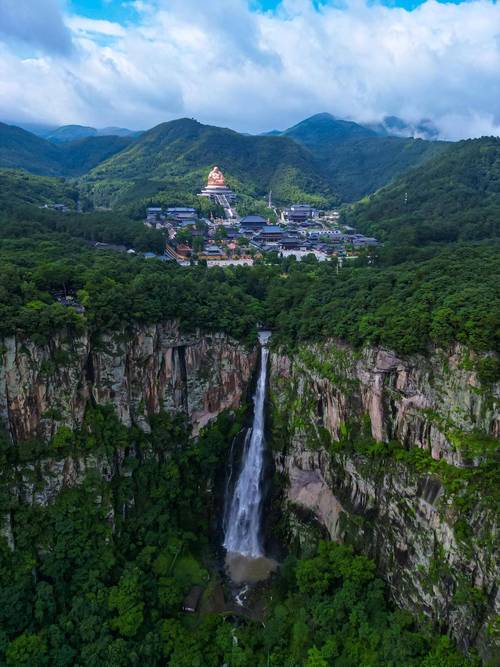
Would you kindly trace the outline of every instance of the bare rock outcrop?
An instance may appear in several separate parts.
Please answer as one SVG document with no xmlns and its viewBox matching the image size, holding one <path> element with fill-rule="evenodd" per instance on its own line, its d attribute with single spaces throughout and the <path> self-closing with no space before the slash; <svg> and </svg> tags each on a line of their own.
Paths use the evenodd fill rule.
<svg viewBox="0 0 500 667">
<path fill-rule="evenodd" d="M 339 440 L 350 422 L 363 420 L 367 423 L 371 436 L 377 441 L 397 440 L 407 447 L 418 447 L 429 451 L 435 460 L 443 459 L 452 465 L 467 466 L 475 464 L 466 448 L 461 448 L 456 435 L 476 432 L 497 438 L 500 425 L 500 383 L 486 390 L 481 385 L 473 363 L 474 354 L 458 345 L 449 351 L 435 350 L 427 357 L 420 355 L 402 358 L 383 348 L 367 348 L 359 353 L 344 344 L 331 341 L 325 344 L 304 346 L 290 359 L 284 355 L 273 355 L 271 376 L 277 392 L 280 386 L 288 385 L 301 400 L 301 416 L 307 413 L 311 427 L 324 427 L 335 440 Z"/>
<path fill-rule="evenodd" d="M 14 441 L 33 438 L 50 439 L 62 424 L 74 429 L 81 425 L 88 402 L 113 405 L 121 421 L 126 425 L 135 424 L 148 431 L 148 418 L 161 410 L 184 413 L 189 417 L 195 433 L 224 409 L 238 407 L 247 388 L 257 356 L 223 334 L 182 334 L 174 321 L 146 327 L 136 327 L 132 333 L 119 332 L 92 340 L 86 333 L 73 338 L 64 333 L 54 336 L 48 344 L 41 346 L 26 338 L 10 337 L 2 342 L 0 356 L 0 416 Z"/>
</svg>

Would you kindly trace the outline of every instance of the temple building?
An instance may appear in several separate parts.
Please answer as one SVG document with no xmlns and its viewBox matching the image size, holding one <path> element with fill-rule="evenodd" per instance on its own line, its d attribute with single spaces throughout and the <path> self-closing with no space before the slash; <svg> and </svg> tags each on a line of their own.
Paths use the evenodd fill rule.
<svg viewBox="0 0 500 667">
<path fill-rule="evenodd" d="M 283 220 L 292 223 L 296 223 L 300 224 L 317 217 L 317 211 L 311 205 L 307 204 L 294 204 L 290 208 L 283 211 Z"/>
<path fill-rule="evenodd" d="M 259 215 L 248 215 L 240 219 L 240 227 L 245 231 L 252 232 L 256 233 L 269 224 L 269 221 L 263 217 Z"/>
<path fill-rule="evenodd" d="M 209 174 L 207 184 L 200 193 L 200 196 L 208 197 L 226 208 L 230 206 L 230 203 L 235 201 L 236 196 L 226 185 L 224 176 L 218 167 L 215 165 Z"/>
<path fill-rule="evenodd" d="M 273 225 L 265 225 L 261 230 L 257 237 L 257 241 L 273 242 L 277 242 L 281 240 L 283 236 L 283 230 L 281 227 Z"/>
</svg>

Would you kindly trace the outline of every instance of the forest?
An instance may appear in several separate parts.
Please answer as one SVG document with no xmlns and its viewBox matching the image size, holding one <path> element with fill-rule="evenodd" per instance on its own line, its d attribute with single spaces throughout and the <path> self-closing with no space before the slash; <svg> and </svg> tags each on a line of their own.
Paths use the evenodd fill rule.
<svg viewBox="0 0 500 667">
<path fill-rule="evenodd" d="M 254 205 L 264 204 L 271 189 L 275 203 L 285 204 L 295 201 L 305 201 L 324 208 L 344 202 L 352 202 L 378 189 L 409 168 L 426 162 L 446 149 L 445 142 L 416 140 L 409 137 L 383 136 L 368 127 L 336 119 L 328 114 L 318 114 L 283 132 L 274 131 L 260 136 L 243 135 L 228 129 L 204 125 L 187 118 L 161 124 L 145 132 L 121 136 L 87 136 L 89 128 L 70 126 L 60 128 L 52 142 L 14 126 L 0 124 L 0 168 L 20 167 L 38 175 L 80 177 L 81 198 L 100 206 L 117 206 L 128 211 L 144 207 L 150 202 L 167 205 L 192 204 L 214 161 L 218 162 L 241 200 L 250 199 Z"/>
<path fill-rule="evenodd" d="M 423 165 L 409 170 L 385 187 L 362 200 L 348 211 L 347 217 L 352 225 L 381 239 L 395 244 L 419 246 L 437 242 L 445 243 L 492 238 L 498 238 L 500 234 L 500 138 L 484 137 L 480 139 L 457 142 Z"/>
<path fill-rule="evenodd" d="M 151 131 L 99 167 L 79 189 L 72 180 L 31 175 L 11 169 L 0 172 L 0 339 L 15 334 L 43 345 L 62 329 L 70 335 L 88 332 L 96 342 L 103 333 L 128 333 L 138 326 L 175 318 L 183 331 L 224 332 L 248 346 L 255 345 L 257 328 L 263 324 L 273 330 L 272 345 L 292 353 L 305 341 L 343 339 L 359 350 L 366 345 L 380 345 L 403 355 L 426 354 L 431 346 L 447 350 L 458 342 L 480 356 L 470 358 L 485 386 L 498 380 L 500 343 L 498 140 L 461 142 L 448 151 L 437 146 L 434 158 L 408 172 L 362 202 L 343 210 L 344 221 L 381 238 L 384 244 L 340 265 L 307 257 L 301 262 L 270 253 L 250 267 L 210 268 L 144 258 L 143 251 L 162 252 L 165 240 L 159 231 L 146 228 L 141 221 L 145 202 L 166 204 L 199 203 L 192 191 L 207 171 L 196 166 L 201 158 L 208 162 L 217 142 L 223 142 L 231 160 L 233 184 L 243 189 L 242 210 L 250 211 L 270 180 L 284 201 L 316 192 L 317 202 L 338 201 L 330 186 L 314 191 L 317 165 L 301 147 L 282 137 L 283 160 L 270 160 L 275 143 L 261 136 L 259 154 L 249 163 L 245 152 L 253 142 L 236 134 L 183 121 Z M 215 547 L 228 446 L 244 424 L 246 406 L 234 414 L 224 413 L 195 440 L 184 420 L 162 412 L 151 419 L 151 433 L 121 424 L 111 408 L 88 404 L 81 429 L 60 428 L 49 443 L 35 440 L 14 445 L 0 428 L 0 494 L 10 530 L 9 539 L 0 541 L 0 664 L 10 667 L 122 667 L 137 665 L 181 667 L 402 667 L 476 667 L 481 663 L 473 651 L 464 657 L 438 627 L 395 608 L 373 561 L 348 547 L 317 539 L 299 553 L 290 548 L 273 580 L 262 592 L 263 615 L 251 618 L 221 608 L 215 601 L 222 585 L 220 554 Z M 497 463 L 488 457 L 474 469 L 459 469 L 393 442 L 379 443 L 348 428 L 339 442 L 328 442 L 328 453 L 349 452 L 366 457 L 368 463 L 403 462 L 409 470 L 438 477 L 446 488 L 463 489 L 463 503 L 496 502 Z M 62 465 L 63 461 L 90 462 L 89 473 L 44 504 L 28 503 L 23 490 L 43 493 L 43 466 Z M 163 142 L 165 157 L 179 159 L 183 175 L 173 180 L 163 164 L 154 164 L 154 142 Z M 204 588 L 199 614 L 182 612 L 183 599 L 195 584 Z M 103 147 L 86 142 L 77 149 L 74 168 L 87 157 L 92 161 Z M 123 206 L 116 211 L 93 210 L 93 196 L 115 199 Z M 409 162 L 420 164 L 430 147 L 411 140 Z M 134 248 L 137 254 L 95 248 L 96 241 Z M 55 165 L 64 148 L 43 147 L 47 160 Z M 73 211 L 64 215 L 39 205 L 63 202 Z M 196 149 L 195 157 L 185 150 L 185 134 Z M 61 295 L 73 297 L 78 309 L 61 302 Z M 371 157 L 383 166 L 387 152 Z M 136 180 L 136 169 L 154 176 Z M 96 460 L 112 475 L 97 473 Z M 251 177 L 238 180 L 250 163 Z M 343 154 L 356 151 L 354 138 Z M 474 178 L 464 164 L 474 165 Z"/>
<path fill-rule="evenodd" d="M 251 267 L 222 269 L 199 266 L 185 267 L 90 247 L 88 240 L 132 244 L 139 249 L 161 250 L 162 234 L 124 216 L 104 212 L 81 216 L 26 209 L 15 214 L 7 214 L 0 226 L 0 258 L 3 268 L 0 278 L 0 331 L 4 336 L 17 330 L 44 339 L 62 327 L 89 328 L 95 332 L 176 318 L 185 329 L 223 331 L 246 343 L 255 340 L 256 323 L 265 323 L 275 331 L 275 343 L 293 347 L 298 341 L 333 337 L 345 339 L 356 346 L 381 344 L 404 354 L 425 352 L 430 344 L 446 346 L 458 341 L 477 351 L 499 350 L 500 312 L 497 294 L 499 281 L 498 244 L 471 242 L 431 248 L 421 257 L 398 256 L 395 264 L 392 246 L 381 250 L 374 266 L 362 258 L 337 270 L 335 263 L 318 263 L 314 258 L 298 264 L 292 257 L 281 260 L 274 256 Z M 86 312 L 82 315 L 58 303 L 53 294 L 61 291 L 78 297 Z"/>
<path fill-rule="evenodd" d="M 0 122 L 0 168 L 22 168 L 34 174 L 45 176 L 75 177 L 85 173 L 100 163 L 128 146 L 132 140 L 130 137 L 114 136 L 91 136 L 57 145 L 18 127 Z"/>
<path fill-rule="evenodd" d="M 120 206 L 149 197 L 160 201 L 175 192 L 185 199 L 200 191 L 213 164 L 214 155 L 218 156 L 219 165 L 226 176 L 230 187 L 241 196 L 249 196 L 256 200 L 264 200 L 271 189 L 277 202 L 306 200 L 324 207 L 338 202 L 338 198 L 329 184 L 320 164 L 308 150 L 286 137 L 246 136 L 228 129 L 203 125 L 191 119 L 180 119 L 159 125 L 144 133 L 130 146 L 96 167 L 82 179 L 83 190 L 91 192 L 96 202 Z"/>
<path fill-rule="evenodd" d="M 2 541 L 0 556 L 0 661 L 8 667 L 33 667 L 167 665 L 171 667 L 268 667 L 388 666 L 397 667 L 475 667 L 476 658 L 460 656 L 448 638 L 404 612 L 391 608 L 383 582 L 376 576 L 374 563 L 365 557 L 354 555 L 349 547 L 321 541 L 299 560 L 291 553 L 265 595 L 266 621 L 216 612 L 213 591 L 222 584 L 216 569 L 206 567 L 213 559 L 213 535 L 220 510 L 216 483 L 226 459 L 227 443 L 242 428 L 241 416 L 222 415 L 194 441 L 182 419 L 160 414 L 153 419 L 151 434 L 122 426 L 111 409 L 88 408 L 81 430 L 60 429 L 51 443 L 31 442 L 15 448 L 0 439 L 2 501 L 11 518 L 15 553 Z M 52 459 L 99 457 L 112 467 L 119 451 L 127 452 L 111 482 L 97 474 L 89 474 L 79 487 L 65 489 L 47 506 L 31 505 L 9 491 L 18 473 L 33 476 L 49 452 Z M 205 587 L 200 614 L 191 615 L 182 611 L 182 599 L 195 583 Z"/>
<path fill-rule="evenodd" d="M 320 161 L 334 190 L 339 196 L 342 202 L 354 202 L 388 184 L 393 179 L 411 168 L 425 163 L 447 149 L 448 143 L 440 141 L 427 141 L 410 137 L 381 135 L 380 128 L 372 128 L 335 118 L 326 112 L 312 116 L 280 134 L 293 139 L 306 148 Z"/>
</svg>

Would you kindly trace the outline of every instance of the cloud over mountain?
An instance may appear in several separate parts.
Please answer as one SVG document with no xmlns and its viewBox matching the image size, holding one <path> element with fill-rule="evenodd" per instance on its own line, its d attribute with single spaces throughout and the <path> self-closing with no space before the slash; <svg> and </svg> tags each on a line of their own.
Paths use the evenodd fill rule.
<svg viewBox="0 0 500 667">
<path fill-rule="evenodd" d="M 396 115 L 416 124 L 422 117 L 432 119 L 445 139 L 500 133 L 500 5 L 486 0 L 475 0 L 461 4 L 444 4 L 429 0 L 412 11 L 356 0 L 314 7 L 309 0 L 284 0 L 275 12 L 253 12 L 244 0 L 219 0 L 213 3 L 183 0 L 132 3 L 137 10 L 136 21 L 123 24 L 68 15 L 54 19 L 54 34 L 32 39 L 33 54 L 18 48 L 19 39 L 30 44 L 26 31 L 13 18 L 14 0 L 3 0 L 10 19 L 0 31 L 0 117 L 101 125 L 110 123 L 144 128 L 180 115 L 194 116 L 203 121 L 255 132 L 277 126 L 287 126 L 320 110 L 362 122 L 375 122 L 388 115 Z M 56 48 L 59 23 L 65 40 Z M 24 8 L 35 3 L 17 0 L 14 6 Z M 50 0 L 45 4 L 57 13 L 57 5 Z M 68 56 L 71 40 L 76 53 Z M 40 100 L 50 98 L 50 107 Z"/>
</svg>

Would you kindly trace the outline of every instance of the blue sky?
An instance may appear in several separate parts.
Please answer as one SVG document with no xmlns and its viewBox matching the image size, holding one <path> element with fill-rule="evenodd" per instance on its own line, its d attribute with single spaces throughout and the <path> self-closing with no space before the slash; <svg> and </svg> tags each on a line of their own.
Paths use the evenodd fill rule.
<svg viewBox="0 0 500 667">
<path fill-rule="evenodd" d="M 48 123 L 56 125 L 75 123 L 97 126 L 118 125 L 140 130 L 181 116 L 194 117 L 203 122 L 249 132 L 282 129 L 316 113 L 325 112 L 362 123 L 375 123 L 392 114 L 417 127 L 422 118 L 432 121 L 442 138 L 452 139 L 500 133 L 500 4 L 492 0 L 469 0 L 462 3 L 407 0 L 247 0 L 27 0 L 0 0 L 0 120 Z"/>
<path fill-rule="evenodd" d="M 91 18 L 112 20 L 113 21 L 132 21 L 137 18 L 137 13 L 130 6 L 130 4 L 121 0 L 70 0 L 70 7 L 75 12 Z M 380 3 L 390 7 L 400 7 L 411 10 L 423 3 L 423 0 L 385 0 Z M 282 0 L 250 0 L 249 6 L 253 8 L 265 10 L 275 10 Z M 314 0 L 316 5 L 328 4 L 328 0 Z M 462 0 L 445 0 L 458 5 Z"/>
<path fill-rule="evenodd" d="M 127 6 L 123 0 L 70 0 L 69 4 L 70 8 L 74 13 L 96 19 L 101 19 L 113 21 L 120 21 L 133 20 L 137 18 L 137 12 L 132 8 Z"/>
</svg>

